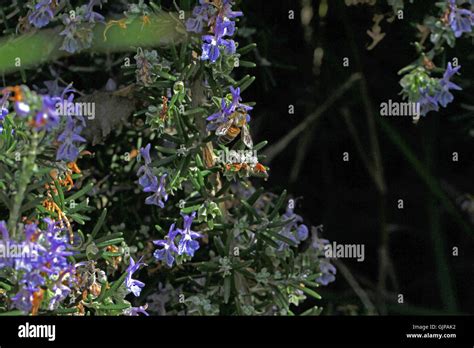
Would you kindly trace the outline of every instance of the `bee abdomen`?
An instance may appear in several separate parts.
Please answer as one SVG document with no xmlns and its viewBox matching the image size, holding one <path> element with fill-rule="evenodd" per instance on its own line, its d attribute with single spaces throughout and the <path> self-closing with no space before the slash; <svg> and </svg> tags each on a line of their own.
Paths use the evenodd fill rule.
<svg viewBox="0 0 474 348">
<path fill-rule="evenodd" d="M 236 127 L 231 127 L 226 133 L 218 137 L 218 143 L 222 145 L 225 145 L 233 141 L 240 133 L 240 128 Z"/>
</svg>

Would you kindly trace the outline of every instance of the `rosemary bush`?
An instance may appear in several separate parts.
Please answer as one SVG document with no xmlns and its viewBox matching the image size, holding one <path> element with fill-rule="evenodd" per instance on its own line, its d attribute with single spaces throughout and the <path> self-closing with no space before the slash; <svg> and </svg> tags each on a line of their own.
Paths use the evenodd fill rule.
<svg viewBox="0 0 474 348">
<path fill-rule="evenodd" d="M 0 68 L 2 80 L 0 107 L 0 315 L 266 315 L 321 314 L 319 288 L 335 281 L 336 269 L 324 251 L 329 242 L 299 214 L 300 202 L 289 193 L 263 189 L 271 170 L 266 164 L 358 81 L 366 91 L 364 74 L 353 70 L 350 79 L 302 123 L 263 156 L 267 141 L 252 138 L 254 121 L 259 118 L 259 109 L 248 89 L 255 82 L 253 55 L 268 67 L 270 63 L 257 52 L 257 43 L 249 42 L 253 28 L 246 28 L 239 1 L 225 0 L 135 1 L 81 0 L 16 0 L 0 7 L 0 21 L 4 36 L 0 40 Z M 412 53 L 416 59 L 399 70 L 401 99 L 415 106 L 414 122 L 424 122 L 422 117 L 447 107 L 468 84 L 459 78 L 463 67 L 453 48 L 462 40 L 473 39 L 474 13 L 472 0 L 447 0 L 430 3 L 425 13 L 410 13 L 413 25 Z M 406 16 L 415 1 L 391 0 L 338 0 L 338 6 L 374 6 L 373 26 L 367 32 L 372 42 L 367 45 L 369 52 L 386 38 L 383 29 Z M 378 122 L 453 217 L 459 215 L 436 183 L 386 121 Z M 381 196 L 386 192 L 378 150 L 374 150 L 373 166 L 367 156 L 365 164 Z M 302 0 L 302 23 L 308 40 L 313 7 Z M 380 114 L 400 116 L 400 110 L 388 110 L 392 101 L 381 106 Z M 315 67 L 323 61 L 324 50 L 318 46 L 314 51 Z M 326 17 L 329 6 L 327 1 L 318 2 L 320 18 Z M 386 253 L 380 252 L 383 291 Z M 348 57 L 342 57 L 342 67 L 354 69 Z M 459 226 L 470 233 L 470 228 L 458 217 Z M 347 110 L 342 108 L 346 122 L 351 121 Z M 365 105 L 370 110 L 368 97 L 363 95 Z M 377 313 L 375 308 L 367 308 L 367 314 Z"/>
<path fill-rule="evenodd" d="M 256 44 L 239 45 L 235 37 L 239 21 L 243 16 L 230 0 L 181 1 L 169 6 L 141 0 L 135 4 L 97 0 L 84 1 L 76 7 L 68 0 L 16 1 L 1 10 L 6 37 L 0 46 L 0 68 L 6 73 L 1 103 L 0 166 L 0 229 L 2 237 L 0 264 L 0 312 L 4 314 L 61 315 L 256 315 L 320 314 L 317 288 L 335 280 L 336 269 L 324 256 L 323 248 L 328 241 L 319 237 L 317 228 L 307 226 L 296 212 L 297 202 L 285 192 L 266 192 L 261 185 L 270 173 L 259 151 L 267 145 L 265 141 L 252 141 L 252 119 L 258 116 L 258 107 L 245 92 L 255 79 L 249 72 L 256 65 L 247 58 Z M 73 67 L 78 58 L 114 73 L 104 86 L 82 79 L 80 70 Z"/>
</svg>

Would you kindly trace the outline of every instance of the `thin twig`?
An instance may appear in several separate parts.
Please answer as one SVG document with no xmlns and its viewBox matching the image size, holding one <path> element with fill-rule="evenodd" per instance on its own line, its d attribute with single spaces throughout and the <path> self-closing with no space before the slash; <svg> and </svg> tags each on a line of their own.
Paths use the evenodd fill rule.
<svg viewBox="0 0 474 348">
<path fill-rule="evenodd" d="M 266 162 L 269 163 L 282 151 L 301 133 L 307 129 L 307 127 L 317 120 L 339 99 L 358 81 L 362 78 L 360 73 L 355 73 L 342 85 L 319 107 L 297 126 L 294 128 L 274 145 L 269 148 L 264 154 L 266 157 Z"/>
<path fill-rule="evenodd" d="M 361 72 L 360 86 L 360 91 L 365 111 L 368 127 L 370 148 L 372 153 L 372 159 L 374 166 L 373 172 L 378 183 L 377 187 L 378 195 L 377 195 L 379 211 L 378 215 L 379 219 L 380 233 L 379 258 L 378 283 L 378 293 L 382 294 L 386 289 L 386 285 L 387 273 L 392 272 L 393 268 L 388 267 L 391 263 L 390 258 L 390 238 L 386 223 L 386 187 L 379 143 L 376 125 L 376 116 L 365 77 Z M 346 32 L 348 36 L 355 60 L 357 70 L 362 72 L 363 70 L 358 46 L 355 44 L 356 40 L 346 12 L 346 8 L 342 5 L 342 15 Z M 381 294 L 378 298 L 379 306 L 379 312 L 386 315 L 386 309 L 385 302 Z M 395 277 L 394 273 L 391 277 Z M 338 7 L 341 8 L 341 3 Z"/>
<path fill-rule="evenodd" d="M 367 171 L 373 180 L 379 191 L 383 191 L 384 189 L 375 169 L 374 165 L 371 162 L 364 149 L 356 128 L 353 122 L 352 123 L 350 112 L 348 108 L 344 107 L 345 108 L 341 108 L 340 113 L 342 114 L 343 118 L 356 146 L 356 148 L 365 166 Z"/>
<path fill-rule="evenodd" d="M 378 314 L 374 305 L 371 301 L 366 291 L 361 287 L 357 281 L 352 275 L 350 271 L 346 265 L 341 261 L 337 259 L 332 259 L 333 262 L 339 270 L 340 272 L 354 291 L 361 301 L 369 314 L 371 315 Z"/>
</svg>

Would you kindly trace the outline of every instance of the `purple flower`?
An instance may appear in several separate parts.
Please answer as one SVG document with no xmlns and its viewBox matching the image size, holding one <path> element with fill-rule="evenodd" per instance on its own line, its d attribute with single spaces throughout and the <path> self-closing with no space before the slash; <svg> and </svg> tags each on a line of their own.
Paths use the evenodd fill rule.
<svg viewBox="0 0 474 348">
<path fill-rule="evenodd" d="M 40 238 L 42 247 L 39 259 L 39 264 L 37 269 L 49 274 L 58 277 L 62 274 L 64 270 L 68 268 L 70 265 L 67 257 L 73 255 L 73 251 L 69 251 L 70 246 L 66 237 L 63 235 L 64 229 L 60 227 L 58 222 L 54 221 L 49 218 L 43 220 L 46 225 L 46 229 L 41 232 L 39 238 Z"/>
<path fill-rule="evenodd" d="M 40 129 L 45 129 L 49 131 L 55 128 L 59 125 L 59 116 L 56 107 L 56 103 L 55 99 L 51 97 L 46 95 L 47 96 L 42 96 L 42 105 L 41 109 L 36 114 L 34 120 L 34 127 L 39 130 Z"/>
<path fill-rule="evenodd" d="M 20 289 L 18 293 L 14 296 L 12 298 L 13 303 L 15 307 L 16 308 L 26 313 L 30 312 L 32 307 L 33 295 L 33 294 L 38 290 L 29 288 L 23 287 L 25 288 Z"/>
<path fill-rule="evenodd" d="M 82 126 L 77 124 L 75 120 L 70 116 L 68 116 L 65 128 L 63 132 L 59 135 L 57 139 L 61 144 L 57 152 L 56 159 L 71 162 L 75 161 L 79 155 L 79 149 L 75 143 L 86 142 L 86 141 L 80 134 L 82 130 Z"/>
<path fill-rule="evenodd" d="M 146 165 L 139 168 L 138 175 L 140 175 L 139 182 L 139 183 L 143 188 L 143 189 L 148 191 L 145 192 L 150 192 L 151 188 L 157 185 L 158 179 L 153 173 L 151 168 Z"/>
<path fill-rule="evenodd" d="M 25 240 L 27 241 L 31 241 L 34 235 L 36 234 L 38 227 L 36 224 L 32 223 L 25 226 L 25 231 L 24 229 L 25 236 Z"/>
<path fill-rule="evenodd" d="M 24 256 L 20 258 L 0 257 L 0 268 L 8 267 L 12 268 L 16 270 L 28 270 L 30 271 L 34 268 L 31 264 L 32 258 L 36 258 L 38 251 L 44 251 L 44 249 L 40 246 L 30 243 L 31 237 L 37 230 L 37 224 L 29 224 L 25 226 L 24 231 L 26 237 L 24 242 L 19 242 L 10 239 L 9 233 L 5 221 L 0 221 L 0 234 L 2 238 L 0 241 L 0 245 L 2 245 L 6 248 L 10 248 L 7 243 L 11 246 L 23 251 Z"/>
<path fill-rule="evenodd" d="M 445 108 L 448 104 L 453 101 L 454 97 L 450 91 L 451 89 L 456 90 L 462 90 L 462 88 L 449 80 L 460 70 L 461 66 L 458 66 L 454 68 L 452 67 L 451 63 L 448 63 L 448 67 L 444 74 L 443 78 L 440 80 L 440 84 L 441 90 L 435 95 L 435 99 Z"/>
<path fill-rule="evenodd" d="M 232 1 L 226 0 L 216 9 L 209 6 L 205 1 L 201 1 L 201 6 L 197 6 L 193 12 L 194 18 L 190 18 L 186 23 L 187 30 L 199 33 L 202 32 L 203 22 L 207 20 L 208 24 L 212 27 L 211 35 L 205 35 L 201 38 L 203 39 L 201 60 L 208 60 L 212 63 L 216 62 L 221 54 L 221 47 L 225 55 L 231 55 L 235 53 L 236 49 L 235 42 L 231 39 L 226 38 L 234 35 L 235 31 L 235 23 L 232 19 L 242 15 L 242 12 L 232 11 Z"/>
<path fill-rule="evenodd" d="M 193 212 L 192 215 L 183 215 L 184 222 L 183 225 L 183 229 L 177 229 L 178 233 L 182 236 L 178 244 L 178 254 L 181 255 L 186 254 L 192 257 L 194 256 L 195 251 L 199 249 L 199 243 L 195 239 L 203 237 L 198 233 L 191 230 L 191 226 L 194 219 L 196 215 L 196 212 Z"/>
<path fill-rule="evenodd" d="M 451 63 L 449 63 L 442 79 L 438 79 L 438 84 L 433 93 L 428 87 L 420 90 L 420 98 L 418 102 L 420 106 L 420 113 L 424 116 L 431 111 L 439 111 L 439 105 L 446 107 L 449 103 L 453 101 L 454 97 L 450 91 L 451 90 L 461 90 L 462 88 L 456 84 L 450 81 L 451 78 L 456 74 L 457 74 L 461 67 L 460 66 L 453 68 Z"/>
<path fill-rule="evenodd" d="M 0 241 L 0 246 L 2 246 L 6 251 L 7 245 L 7 243 L 10 243 L 10 238 L 8 230 L 5 221 L 0 221 L 0 235 L 2 239 Z M 7 267 L 13 267 L 14 262 L 10 259 L 5 257 L 0 257 L 0 269 Z"/>
<path fill-rule="evenodd" d="M 69 245 L 66 237 L 60 235 L 63 230 L 56 221 L 54 221 L 49 218 L 45 218 L 43 221 L 47 224 L 47 228 L 43 231 L 44 239 L 44 250 L 41 255 L 40 260 L 39 270 L 47 274 L 59 276 L 65 268 L 69 267 L 69 262 L 66 258 L 74 254 L 69 250 Z"/>
<path fill-rule="evenodd" d="M 254 109 L 247 105 L 241 103 L 242 99 L 240 95 L 240 88 L 233 88 L 231 85 L 230 90 L 230 97 L 231 101 L 228 104 L 228 98 L 222 98 L 221 103 L 221 109 L 217 112 L 207 117 L 208 124 L 207 129 L 211 131 L 217 129 L 221 125 L 228 122 L 230 116 L 238 110 L 245 112 L 246 116 L 246 122 L 250 122 L 251 118 L 247 111 Z"/>
<path fill-rule="evenodd" d="M 176 246 L 174 241 L 176 236 L 178 232 L 175 228 L 175 224 L 172 224 L 167 235 L 164 240 L 153 241 L 154 244 L 163 248 L 155 251 L 153 255 L 157 260 L 161 261 L 165 261 L 168 267 L 172 267 L 175 259 L 174 255 L 178 253 L 178 250 Z"/>
<path fill-rule="evenodd" d="M 72 54 L 79 50 L 83 47 L 80 41 L 76 37 L 77 26 L 71 21 L 68 15 L 64 15 L 62 20 L 64 25 L 65 25 L 65 29 L 59 33 L 60 36 L 64 36 L 64 40 L 62 45 L 61 45 L 60 49 Z M 86 36 L 86 40 L 92 40 L 92 35 Z"/>
<path fill-rule="evenodd" d="M 189 18 L 186 22 L 186 30 L 190 32 L 201 33 L 203 29 L 203 25 L 209 21 L 209 4 L 205 2 L 201 1 L 201 6 L 196 6 L 193 10 L 193 17 Z"/>
<path fill-rule="evenodd" d="M 8 115 L 9 111 L 7 107 L 8 105 L 8 98 L 10 94 L 9 92 L 5 90 L 3 92 L 3 96 L 0 100 L 0 134 L 2 133 L 4 129 L 3 126 L 3 120 L 4 122 L 6 116 Z M 14 132 L 13 128 L 11 131 L 12 135 Z"/>
<path fill-rule="evenodd" d="M 1 107 L 0 114 L 0 121 L 3 121 L 8 114 L 8 109 L 4 107 Z"/>
<path fill-rule="evenodd" d="M 243 16 L 243 13 L 240 11 L 234 11 L 232 10 L 233 0 L 224 0 L 223 3 L 223 7 L 221 11 L 221 16 L 224 17 L 231 19 L 241 16 Z"/>
<path fill-rule="evenodd" d="M 71 292 L 70 288 L 73 284 L 74 280 L 75 266 L 69 263 L 68 257 L 72 255 L 67 238 L 63 235 L 64 229 L 59 227 L 58 223 L 48 218 L 43 220 L 46 225 L 45 230 L 39 230 L 37 225 L 33 224 L 25 225 L 24 232 L 25 241 L 20 245 L 30 256 L 17 259 L 2 267 L 9 267 L 16 272 L 18 281 L 19 291 L 12 298 L 14 307 L 28 313 L 32 307 L 33 295 L 39 291 L 47 288 L 52 294 L 47 305 L 50 310 L 55 309 Z M 5 225 L 0 223 L 1 228 L 6 230 Z"/>
<path fill-rule="evenodd" d="M 449 24 L 454 33 L 455 37 L 457 38 L 461 37 L 463 33 L 470 33 L 474 24 L 474 13 L 468 9 L 460 8 L 456 6 L 456 0 L 450 0 L 450 5 Z"/>
<path fill-rule="evenodd" d="M 42 88 L 41 91 L 43 94 L 47 94 L 54 97 L 57 102 L 59 102 L 66 98 L 66 94 L 70 94 L 76 91 L 72 88 L 72 83 L 66 86 L 67 87 L 62 87 L 58 84 L 58 80 L 56 79 L 57 80 L 52 80 L 44 81 L 44 86 L 45 84 L 46 88 Z"/>
<path fill-rule="evenodd" d="M 139 177 L 139 184 L 143 187 L 145 192 L 154 192 L 154 187 L 158 185 L 158 181 L 157 177 L 153 173 L 152 169 L 149 165 L 151 164 L 150 150 L 151 144 L 149 144 L 144 148 L 140 148 L 140 153 L 145 162 L 145 164 L 140 167 L 137 173 Z"/>
<path fill-rule="evenodd" d="M 72 18 L 67 14 L 63 14 L 61 18 L 62 21 L 65 26 L 64 30 L 59 33 L 59 35 L 64 36 L 64 41 L 60 49 L 72 53 L 90 47 L 93 40 L 93 34 L 92 30 L 94 27 L 96 22 L 104 22 L 104 17 L 98 13 L 93 11 L 93 7 L 97 5 L 101 5 L 102 1 L 100 0 L 90 0 L 89 4 L 76 8 L 76 14 L 74 18 Z"/>
<path fill-rule="evenodd" d="M 143 306 L 136 307 L 132 307 L 124 311 L 124 315 L 131 316 L 138 316 L 139 314 L 140 313 L 146 316 L 150 316 L 149 315 L 146 311 L 148 307 L 147 303 Z"/>
<path fill-rule="evenodd" d="M 308 227 L 302 223 L 304 219 L 299 215 L 295 214 L 292 208 L 288 205 L 285 213 L 282 217 L 284 221 L 288 221 L 288 222 L 279 233 L 281 235 L 291 240 L 297 244 L 307 239 L 309 234 Z M 283 241 L 276 242 L 279 244 L 278 250 L 282 250 L 287 249 L 289 245 Z"/>
<path fill-rule="evenodd" d="M 133 293 L 136 297 L 140 296 L 140 295 L 142 288 L 146 285 L 142 282 L 134 279 L 132 279 L 133 272 L 134 273 L 141 267 L 139 266 L 146 265 L 140 261 L 144 258 L 142 257 L 136 264 L 132 257 L 130 257 L 130 264 L 126 271 L 127 275 L 126 276 L 125 282 L 127 290 Z"/>
<path fill-rule="evenodd" d="M 234 89 L 231 85 L 230 88 L 232 99 L 231 105 L 229 111 L 232 113 L 239 109 L 246 111 L 246 112 L 252 110 L 253 108 L 247 105 L 241 103 L 242 99 L 240 95 L 240 87 Z M 245 121 L 249 122 L 250 121 L 250 117 L 247 113 L 247 120 Z"/>
<path fill-rule="evenodd" d="M 103 1 L 104 0 L 90 0 L 88 4 L 85 8 L 84 19 L 89 22 L 96 23 L 94 22 L 99 22 L 104 23 L 105 19 L 102 15 L 98 13 L 93 11 L 93 7 L 96 6 L 101 6 Z M 84 6 L 81 7 L 84 8 Z M 106 0 L 104 1 L 107 2 Z"/>
<path fill-rule="evenodd" d="M 312 234 L 311 239 L 312 237 L 311 243 L 311 247 L 316 250 L 321 252 L 325 251 L 324 250 L 325 245 L 329 244 L 329 240 L 325 239 L 319 237 L 317 232 L 317 228 L 313 228 L 312 230 Z"/>
<path fill-rule="evenodd" d="M 428 88 L 424 89 L 420 89 L 420 98 L 418 102 L 420 106 L 420 111 L 421 115 L 425 116 L 428 112 L 433 111 L 438 111 L 439 109 L 438 101 L 432 96 L 431 96 Z"/>
<path fill-rule="evenodd" d="M 150 153 L 151 143 L 147 144 L 145 148 L 141 148 L 140 151 L 140 153 L 143 158 L 145 162 L 145 165 L 147 165 L 151 164 L 151 160 Z"/>
<path fill-rule="evenodd" d="M 28 20 L 31 24 L 37 28 L 41 28 L 47 25 L 53 19 L 54 15 L 52 8 L 52 0 L 43 0 L 34 6 L 34 10 L 30 11 L 28 16 Z"/>
<path fill-rule="evenodd" d="M 209 60 L 213 63 L 216 62 L 220 55 L 219 45 L 219 41 L 222 39 L 218 39 L 215 37 L 210 35 L 206 35 L 202 38 L 204 42 L 202 46 L 202 54 L 201 59 L 204 60 Z"/>
<path fill-rule="evenodd" d="M 218 17 L 217 17 L 215 25 L 214 32 L 216 36 L 221 38 L 225 36 L 233 36 L 235 32 L 235 22 L 230 20 L 228 17 L 224 17 L 220 16 Z"/>
<path fill-rule="evenodd" d="M 296 232 L 296 236 L 297 240 L 302 241 L 306 240 L 308 237 L 309 233 L 308 228 L 306 225 L 302 224 L 298 226 Z"/>
<path fill-rule="evenodd" d="M 57 80 L 51 80 L 43 82 L 46 88 L 41 89 L 42 94 L 48 94 L 54 102 L 57 110 L 59 106 L 63 106 L 61 112 L 61 116 L 73 116 L 75 111 L 69 110 L 69 105 L 73 102 L 75 89 L 73 88 L 71 83 L 65 87 L 60 87 Z M 85 122 L 83 121 L 83 122 L 85 126 Z"/>
<path fill-rule="evenodd" d="M 59 304 L 71 293 L 71 289 L 67 286 L 63 284 L 59 283 L 60 284 L 57 284 L 54 290 L 54 293 L 50 300 L 48 307 L 49 310 L 52 311 L 58 308 Z"/>
<path fill-rule="evenodd" d="M 167 176 L 167 174 L 163 174 L 160 179 L 160 181 L 159 186 L 157 180 L 152 182 L 151 186 L 145 188 L 143 192 L 153 192 L 152 196 L 147 197 L 145 201 L 145 204 L 150 205 L 156 205 L 160 207 L 160 208 L 164 208 L 165 204 L 164 204 L 168 199 L 168 195 L 165 188 L 165 180 Z"/>
<path fill-rule="evenodd" d="M 200 4 L 194 8 L 192 17 L 186 21 L 186 29 L 190 32 L 201 33 L 204 25 L 206 23 L 213 28 L 213 32 L 219 39 L 226 35 L 231 37 L 234 33 L 235 23 L 231 20 L 244 14 L 239 11 L 232 11 L 232 1 L 227 0 L 223 1 L 219 8 L 212 7 L 207 0 L 200 0 Z"/>
<path fill-rule="evenodd" d="M 80 134 L 83 128 L 86 124 L 84 119 L 81 115 L 73 118 L 73 115 L 69 113 L 69 109 L 67 106 L 73 102 L 74 96 L 73 92 L 75 91 L 70 84 L 64 88 L 58 86 L 57 81 L 46 81 L 47 93 L 52 97 L 47 97 L 48 105 L 51 110 L 54 104 L 56 116 L 58 115 L 57 106 L 62 104 L 64 111 L 60 114 L 67 117 L 64 128 L 64 129 L 56 140 L 61 143 L 56 154 L 56 159 L 71 162 L 75 161 L 79 155 L 79 149 L 75 143 L 86 142 L 86 141 Z M 59 123 L 59 118 L 56 124 L 57 126 Z M 52 129 L 52 124 L 48 127 Z"/>
<path fill-rule="evenodd" d="M 336 269 L 327 259 L 320 259 L 320 263 L 319 267 L 322 274 L 316 280 L 316 282 L 322 285 L 327 286 L 331 281 L 332 283 L 335 279 Z"/>
<path fill-rule="evenodd" d="M 138 171 L 138 175 L 140 176 L 139 181 L 139 183 L 143 188 L 145 192 L 150 192 L 150 190 L 158 184 L 158 180 L 156 176 L 153 174 L 152 170 L 149 166 L 145 165 L 141 167 L 140 167 Z"/>
<path fill-rule="evenodd" d="M 2 124 L 5 118 L 8 113 L 8 109 L 4 108 L 5 107 L 1 107 L 0 114 L 0 135 L 3 131 L 3 126 Z"/>
<path fill-rule="evenodd" d="M 166 173 L 161 176 L 159 184 L 158 182 L 158 178 L 154 175 L 151 166 L 150 168 L 151 161 L 150 152 L 151 144 L 148 144 L 145 148 L 141 148 L 140 151 L 141 155 L 145 162 L 145 164 L 140 167 L 137 173 L 139 177 L 139 183 L 143 188 L 143 192 L 149 192 L 154 193 L 145 199 L 145 204 L 150 205 L 156 205 L 164 209 L 164 204 L 168 199 L 168 195 L 165 188 L 165 180 L 167 176 Z"/>
<path fill-rule="evenodd" d="M 229 39 L 225 39 L 217 36 L 206 35 L 203 36 L 203 40 L 201 60 L 208 60 L 212 63 L 216 62 L 220 55 L 220 47 L 222 46 L 224 49 L 224 53 L 228 55 L 234 54 L 236 50 L 236 46 L 234 41 Z"/>
<path fill-rule="evenodd" d="M 217 112 L 206 118 L 209 122 L 206 129 L 210 130 L 215 130 L 220 125 L 228 122 L 229 117 L 231 114 L 230 109 L 227 105 L 226 100 L 225 98 L 222 98 L 221 103 L 221 109 Z"/>
<path fill-rule="evenodd" d="M 18 101 L 14 103 L 14 109 L 17 115 L 21 117 L 23 117 L 27 116 L 30 112 L 31 109 L 29 105 L 24 102 L 20 101 Z"/>
<path fill-rule="evenodd" d="M 0 221 L 0 232 L 4 241 L 8 241 L 10 239 L 9 237 L 9 233 L 7 229 L 7 225 L 6 225 L 5 221 Z"/>
</svg>

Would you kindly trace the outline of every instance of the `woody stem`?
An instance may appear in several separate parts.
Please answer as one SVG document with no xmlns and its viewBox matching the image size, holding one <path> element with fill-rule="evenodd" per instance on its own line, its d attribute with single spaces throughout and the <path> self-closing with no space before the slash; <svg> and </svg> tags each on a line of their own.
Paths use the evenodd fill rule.
<svg viewBox="0 0 474 348">
<path fill-rule="evenodd" d="M 40 136 L 39 132 L 33 130 L 32 133 L 30 146 L 27 155 L 23 157 L 21 171 L 19 176 L 18 181 L 17 191 L 14 197 L 13 206 L 11 210 L 8 223 L 8 227 L 11 237 L 15 237 L 16 232 L 17 228 L 17 223 L 20 216 L 22 203 L 23 203 L 25 193 L 28 185 L 35 170 L 35 162 L 37 153 L 37 149 L 39 144 Z"/>
</svg>

